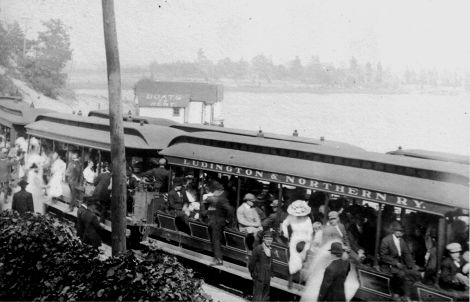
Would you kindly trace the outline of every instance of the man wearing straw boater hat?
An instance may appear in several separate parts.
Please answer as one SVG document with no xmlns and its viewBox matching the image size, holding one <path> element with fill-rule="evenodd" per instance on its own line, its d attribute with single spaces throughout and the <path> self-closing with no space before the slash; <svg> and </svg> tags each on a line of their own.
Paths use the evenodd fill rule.
<svg viewBox="0 0 470 302">
<path fill-rule="evenodd" d="M 331 262 L 326 269 L 324 273 L 323 280 L 320 289 L 318 297 L 318 301 L 345 301 L 345 291 L 344 286 L 346 278 L 350 270 L 350 265 L 349 260 L 343 260 L 342 256 L 345 250 L 340 242 L 333 242 L 329 251 L 333 255 L 337 258 Z"/>
<path fill-rule="evenodd" d="M 254 249 L 251 257 L 250 258 L 248 267 L 253 280 L 253 301 L 269 301 L 270 285 L 271 276 L 272 272 L 272 268 L 271 245 L 273 241 L 273 237 L 271 231 L 265 231 L 263 234 L 263 242 Z"/>
</svg>

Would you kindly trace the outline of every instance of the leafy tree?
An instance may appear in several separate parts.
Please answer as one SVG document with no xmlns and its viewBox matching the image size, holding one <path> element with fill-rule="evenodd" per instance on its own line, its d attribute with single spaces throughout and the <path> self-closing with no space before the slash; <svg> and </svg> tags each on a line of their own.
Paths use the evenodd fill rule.
<svg viewBox="0 0 470 302">
<path fill-rule="evenodd" d="M 254 57 L 253 57 L 251 62 L 253 71 L 256 76 L 269 82 L 271 82 L 271 77 L 273 66 L 272 62 L 263 54 L 261 54 Z"/>
<path fill-rule="evenodd" d="M 289 74 L 291 77 L 291 78 L 300 80 L 301 79 L 304 77 L 304 68 L 300 59 L 297 55 L 294 60 L 292 60 L 289 64 L 288 71 L 289 69 Z"/>
<path fill-rule="evenodd" d="M 7 67 L 11 67 L 17 65 L 20 60 L 22 56 L 24 39 L 24 34 L 21 28 L 17 22 L 11 24 L 5 24 L 5 26 L 0 23 L 0 65 Z"/>
<path fill-rule="evenodd" d="M 98 249 L 82 243 L 75 235 L 69 222 L 46 215 L 27 213 L 20 215 L 16 212 L 2 211 L 0 217 L 0 300 L 75 301 L 177 301 L 192 301 L 199 302 L 210 301 L 210 298 L 201 290 L 202 280 L 196 277 L 193 271 L 182 266 L 175 257 L 163 253 L 149 250 L 140 255 L 130 252 L 124 255 L 101 260 Z"/>
<path fill-rule="evenodd" d="M 53 19 L 43 23 L 45 30 L 39 33 L 36 41 L 34 41 L 33 54 L 27 57 L 24 66 L 24 75 L 31 85 L 36 89 L 51 97 L 57 97 L 59 90 L 65 86 L 66 82 L 67 76 L 63 71 L 67 63 L 71 59 L 72 53 L 70 46 L 70 38 L 67 29 L 60 19 Z"/>
</svg>

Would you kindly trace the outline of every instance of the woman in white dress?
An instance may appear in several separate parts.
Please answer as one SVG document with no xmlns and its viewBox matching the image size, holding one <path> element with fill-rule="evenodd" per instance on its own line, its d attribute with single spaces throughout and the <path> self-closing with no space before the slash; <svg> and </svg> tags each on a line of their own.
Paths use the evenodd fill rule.
<svg viewBox="0 0 470 302">
<path fill-rule="evenodd" d="M 60 197 L 63 193 L 63 182 L 65 177 L 66 165 L 64 161 L 60 158 L 57 152 L 53 152 L 52 156 L 51 173 L 51 177 L 47 186 L 47 192 L 49 197 L 54 198 Z"/>
<path fill-rule="evenodd" d="M 25 190 L 32 194 L 34 206 L 34 212 L 41 213 L 39 214 L 44 214 L 45 211 L 44 206 L 45 197 L 44 190 L 44 183 L 41 170 L 36 163 L 33 163 L 31 167 L 28 171 L 27 176 L 28 185 Z"/>
<path fill-rule="evenodd" d="M 287 210 L 288 215 L 281 225 L 281 229 L 284 236 L 289 239 L 289 277 L 289 288 L 291 288 L 292 284 L 293 275 L 300 271 L 306 258 L 307 252 L 310 248 L 312 240 L 313 232 L 312 222 L 309 216 L 311 209 L 304 200 L 297 200 L 290 204 Z"/>
</svg>

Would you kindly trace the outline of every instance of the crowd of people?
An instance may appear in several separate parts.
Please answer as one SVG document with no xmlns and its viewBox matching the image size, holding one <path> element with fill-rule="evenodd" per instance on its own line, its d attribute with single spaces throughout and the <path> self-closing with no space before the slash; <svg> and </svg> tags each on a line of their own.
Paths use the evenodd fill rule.
<svg viewBox="0 0 470 302">
<path fill-rule="evenodd" d="M 144 163 L 129 161 L 127 169 L 129 192 L 128 210 L 132 212 L 132 205 L 136 197 L 134 189 L 138 183 L 150 183 L 161 194 L 155 209 L 174 215 L 178 230 L 190 234 L 188 221 L 193 220 L 207 223 L 214 255 L 213 265 L 223 265 L 223 229 L 234 229 L 246 235 L 246 244 L 251 253 L 249 269 L 254 281 L 254 300 L 268 300 L 272 265 L 272 242 L 288 246 L 289 288 L 296 275 L 305 280 L 316 279 L 318 284 L 315 299 L 326 301 L 345 298 L 345 283 L 358 281 L 351 267 L 358 264 L 374 266 L 377 270 L 392 274 L 391 286 L 395 299 L 408 300 L 411 294 L 411 286 L 416 280 L 431 285 L 437 284 L 444 289 L 463 292 L 468 297 L 469 276 L 468 251 L 468 224 L 458 219 L 453 221 L 446 237 L 448 241 L 446 258 L 440 261 L 441 265 L 437 268 L 437 218 L 423 213 L 409 212 L 397 213 L 393 206 L 385 205 L 382 210 L 382 218 L 380 242 L 375 243 L 378 211 L 372 206 L 353 199 L 335 198 L 323 192 L 310 192 L 305 189 L 285 186 L 280 191 L 278 184 L 250 179 L 239 180 L 232 176 L 220 176 L 215 173 L 203 173 L 176 169 L 173 174 L 167 169 L 165 158 Z M 99 160 L 92 154 L 68 150 L 69 161 L 61 151 L 42 152 L 39 143 L 32 138 L 28 145 L 24 139 L 18 139 L 13 147 L 2 145 L 0 156 L 0 191 L 6 205 L 8 196 L 12 195 L 12 209 L 22 213 L 27 211 L 44 212 L 42 201 L 63 198 L 65 182 L 70 192 L 69 211 L 77 210 L 77 233 L 84 242 L 96 246 L 100 246 L 102 225 L 109 212 L 111 196 L 112 172 L 108 162 Z M 311 274 L 326 272 L 319 278 L 311 278 Z M 243 202 L 237 206 L 237 196 L 242 196 Z M 318 261 L 323 257 L 329 261 Z M 376 256 L 376 246 L 380 247 Z"/>
<path fill-rule="evenodd" d="M 397 213 L 395 207 L 386 205 L 382 209 L 382 227 L 377 256 L 375 253 L 378 210 L 367 204 L 363 205 L 356 200 L 338 197 L 334 199 L 322 192 L 313 192 L 307 195 L 306 190 L 287 186 L 283 188 L 281 199 L 278 195 L 279 191 L 268 183 L 246 180 L 243 201 L 237 208 L 233 198 L 237 192 L 232 178 L 222 179 L 207 172 L 203 181 L 203 193 L 199 194 L 200 180 L 189 174 L 180 173 L 172 180 L 168 197 L 168 204 L 160 209 L 176 216 L 177 227 L 182 231 L 190 232 L 187 223 L 190 218 L 208 223 L 214 254 L 214 265 L 223 265 L 221 247 L 223 238 L 222 233 L 224 228 L 236 229 L 246 235 L 246 244 L 252 255 L 249 265 L 254 282 L 254 295 L 257 300 L 267 299 L 266 285 L 270 273 L 260 273 L 260 267 L 269 267 L 271 256 L 269 251 L 272 241 L 289 246 L 289 288 L 296 274 L 305 279 L 315 273 L 307 267 L 312 264 L 312 258 L 318 258 L 322 249 L 328 251 L 328 257 L 337 255 L 340 249 L 336 243 L 341 243 L 341 254 L 338 259 L 345 259 L 352 265 L 368 265 L 382 272 L 392 274 L 391 287 L 394 299 L 402 301 L 410 299 L 412 284 L 417 281 L 430 285 L 437 285 L 447 290 L 461 291 L 464 296 L 468 296 L 468 224 L 456 218 L 449 229 L 447 250 L 450 258 L 452 254 L 461 262 L 442 259 L 441 266 L 437 268 L 437 218 L 431 215 L 415 212 Z M 319 284 L 316 298 L 328 301 L 329 293 L 324 291 L 326 287 L 337 293 L 346 291 L 336 286 Z M 346 274 L 358 288 L 358 278 L 350 267 L 346 271 L 344 262 L 337 262 L 343 267 L 341 275 L 347 283 Z M 327 271 L 324 263 L 321 271 Z"/>
</svg>

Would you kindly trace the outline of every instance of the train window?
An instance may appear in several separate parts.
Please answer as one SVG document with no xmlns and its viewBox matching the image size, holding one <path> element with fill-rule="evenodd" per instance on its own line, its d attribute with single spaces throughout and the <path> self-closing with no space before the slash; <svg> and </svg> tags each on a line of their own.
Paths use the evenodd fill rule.
<svg viewBox="0 0 470 302">
<path fill-rule="evenodd" d="M 173 110 L 173 116 L 175 117 L 179 117 L 180 115 L 180 108 L 176 107 L 174 107 Z"/>
<path fill-rule="evenodd" d="M 374 169 L 379 171 L 383 171 L 384 169 L 384 164 L 376 162 L 375 164 L 374 162 Z"/>
<path fill-rule="evenodd" d="M 297 158 L 298 156 L 298 152 L 294 150 L 288 150 L 288 156 L 293 158 Z"/>
<path fill-rule="evenodd" d="M 372 163 L 369 161 L 361 161 L 361 164 L 362 168 L 369 169 L 373 168 L 372 167 Z"/>
<path fill-rule="evenodd" d="M 245 151 L 247 151 L 248 148 L 247 145 L 243 144 L 240 144 L 240 150 Z"/>
<path fill-rule="evenodd" d="M 391 173 L 395 172 L 395 166 L 393 165 L 386 164 L 385 167 L 385 171 L 387 172 L 391 172 Z"/>
<path fill-rule="evenodd" d="M 333 156 L 333 162 L 336 164 L 341 165 L 343 164 L 343 160 L 346 161 L 346 160 L 340 157 L 335 156 L 334 158 Z"/>
<path fill-rule="evenodd" d="M 429 173 L 425 170 L 418 169 L 417 172 L 418 177 L 423 178 L 427 178 Z"/>
<path fill-rule="evenodd" d="M 332 163 L 333 161 L 333 160 L 332 156 L 324 156 L 324 162 L 327 163 Z"/>
</svg>

